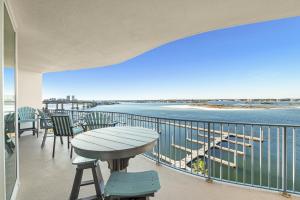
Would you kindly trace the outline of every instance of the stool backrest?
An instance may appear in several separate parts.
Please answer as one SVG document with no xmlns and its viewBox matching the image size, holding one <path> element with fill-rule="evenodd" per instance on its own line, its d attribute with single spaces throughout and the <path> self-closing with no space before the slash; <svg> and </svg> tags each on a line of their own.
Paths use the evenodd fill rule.
<svg viewBox="0 0 300 200">
<path fill-rule="evenodd" d="M 58 136 L 73 136 L 72 126 L 70 116 L 68 115 L 54 115 L 50 117 L 52 118 L 51 119 L 53 124 L 53 130 L 55 135 Z"/>
</svg>

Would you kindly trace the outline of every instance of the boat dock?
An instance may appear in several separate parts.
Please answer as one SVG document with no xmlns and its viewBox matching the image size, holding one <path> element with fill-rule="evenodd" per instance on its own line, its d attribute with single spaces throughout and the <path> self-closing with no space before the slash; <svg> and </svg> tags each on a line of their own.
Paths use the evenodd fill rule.
<svg viewBox="0 0 300 200">
<path fill-rule="evenodd" d="M 193 143 L 199 144 L 200 148 L 193 149 L 191 144 L 188 148 L 187 145 L 183 146 L 176 144 L 173 140 L 171 144 L 170 144 L 172 148 L 185 152 L 186 156 L 180 160 L 175 160 L 165 155 L 160 154 L 160 159 L 171 164 L 178 168 L 192 170 L 189 164 L 201 157 L 210 158 L 210 160 L 236 169 L 236 160 L 237 156 L 245 156 L 245 148 L 252 148 L 252 142 L 263 142 L 263 137 L 259 138 L 259 137 L 250 136 L 243 134 L 235 132 L 226 131 L 222 130 L 222 131 L 218 130 L 210 129 L 210 137 L 206 134 L 209 130 L 206 128 L 190 126 L 185 125 L 176 123 L 168 122 L 163 122 L 167 125 L 171 125 L 177 127 L 183 128 L 187 128 L 191 130 L 197 130 L 197 139 L 187 137 L 186 141 L 192 144 Z M 212 155 L 212 150 L 210 156 L 208 156 L 208 149 L 218 149 L 221 151 L 225 151 L 229 153 L 233 153 L 234 160 L 232 163 L 231 161 L 219 158 Z M 235 145 L 234 149 L 229 146 L 222 146 L 222 142 L 230 143 Z M 237 146 L 243 146 L 243 151 L 237 150 Z M 243 141 L 237 141 L 237 138 L 243 139 Z M 158 156 L 156 152 L 152 153 L 156 156 Z M 235 138 L 235 140 L 231 140 L 230 137 Z M 204 140 L 199 140 L 200 137 Z"/>
</svg>

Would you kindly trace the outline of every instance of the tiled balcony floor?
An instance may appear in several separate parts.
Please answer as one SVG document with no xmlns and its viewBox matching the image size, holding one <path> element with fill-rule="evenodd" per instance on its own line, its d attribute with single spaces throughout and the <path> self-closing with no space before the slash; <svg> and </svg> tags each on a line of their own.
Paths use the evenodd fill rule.
<svg viewBox="0 0 300 200">
<path fill-rule="evenodd" d="M 47 138 L 46 144 L 43 150 L 40 147 L 42 137 L 42 133 L 38 139 L 30 135 L 21 137 L 20 142 L 20 174 L 21 183 L 17 200 L 64 200 L 68 199 L 75 173 L 75 169 L 70 160 L 66 142 L 62 146 L 57 139 L 56 157 L 53 160 L 51 156 L 52 150 L 52 138 Z M 184 174 L 179 172 L 162 166 L 158 166 L 153 162 L 142 156 L 139 156 L 130 160 L 128 171 L 134 171 L 155 170 L 159 173 L 162 189 L 151 199 L 168 200 L 194 200 L 198 199 L 213 200 L 224 200 L 228 199 L 233 200 L 280 200 L 278 199 L 287 200 L 278 193 L 257 190 L 250 188 L 244 188 L 215 182 L 213 183 L 206 183 L 203 179 Z M 85 186 L 81 191 L 81 196 L 91 195 L 95 193 L 93 186 Z M 105 181 L 109 176 L 109 171 L 105 162 L 101 163 L 101 168 Z M 91 171 L 84 174 L 84 180 L 91 176 Z M 292 199 L 300 199 L 292 196 Z"/>
</svg>

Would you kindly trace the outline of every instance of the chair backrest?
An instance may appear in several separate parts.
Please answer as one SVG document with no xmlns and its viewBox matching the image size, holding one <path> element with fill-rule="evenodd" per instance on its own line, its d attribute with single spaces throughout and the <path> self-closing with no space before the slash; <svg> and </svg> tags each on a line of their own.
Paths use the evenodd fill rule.
<svg viewBox="0 0 300 200">
<path fill-rule="evenodd" d="M 37 109 L 38 113 L 38 114 L 40 117 L 40 118 L 44 119 L 48 117 L 48 115 L 46 113 L 39 109 Z"/>
<path fill-rule="evenodd" d="M 39 109 L 37 109 L 39 117 L 40 117 L 40 128 L 43 129 L 47 128 L 52 127 L 52 122 L 49 116 L 43 111 Z"/>
<path fill-rule="evenodd" d="M 53 126 L 53 129 L 54 135 L 59 136 L 73 136 L 72 126 L 71 121 L 69 115 L 54 115 L 52 116 L 51 117 L 52 122 Z"/>
<path fill-rule="evenodd" d="M 35 118 L 35 114 L 36 110 L 33 108 L 29 107 L 22 107 L 18 108 L 18 116 L 20 120 L 36 119 Z"/>
<path fill-rule="evenodd" d="M 92 113 L 87 114 L 84 119 L 85 123 L 89 130 L 101 128 L 107 127 L 112 121 L 110 115 L 105 113 L 97 112 L 90 112 Z"/>
<path fill-rule="evenodd" d="M 15 113 L 10 113 L 6 115 L 5 115 L 4 119 L 5 125 L 5 133 L 15 133 L 16 129 L 15 131 Z"/>
</svg>

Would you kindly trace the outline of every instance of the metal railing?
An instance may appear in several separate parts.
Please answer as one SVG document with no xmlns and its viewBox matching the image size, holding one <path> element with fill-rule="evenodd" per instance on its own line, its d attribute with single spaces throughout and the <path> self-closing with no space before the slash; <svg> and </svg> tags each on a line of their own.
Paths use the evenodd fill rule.
<svg viewBox="0 0 300 200">
<path fill-rule="evenodd" d="M 70 115 L 74 121 L 82 121 L 87 113 L 92 112 L 101 112 L 109 116 L 114 121 L 122 122 L 117 126 L 135 126 L 153 129 L 160 133 L 159 139 L 152 152 L 145 153 L 145 156 L 154 160 L 158 163 L 165 165 L 184 172 L 203 177 L 210 181 L 214 180 L 255 187 L 279 191 L 285 194 L 289 193 L 300 194 L 300 179 L 296 178 L 300 176 L 300 137 L 300 126 L 281 124 L 247 123 L 237 123 L 217 121 L 205 121 L 174 119 L 145 116 L 133 114 L 114 112 L 92 111 L 64 110 L 64 112 Z M 49 110 L 49 112 L 57 112 L 54 110 Z"/>
</svg>

